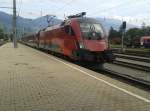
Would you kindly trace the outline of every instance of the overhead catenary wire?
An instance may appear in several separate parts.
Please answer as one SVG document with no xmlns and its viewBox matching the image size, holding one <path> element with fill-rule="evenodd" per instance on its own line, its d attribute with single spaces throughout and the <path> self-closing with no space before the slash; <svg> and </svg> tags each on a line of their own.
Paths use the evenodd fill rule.
<svg viewBox="0 0 150 111">
<path fill-rule="evenodd" d="M 71 4 L 73 1 L 74 0 L 71 0 L 68 2 L 63 6 L 57 9 L 59 10 L 57 11 L 62 10 L 66 7 L 66 6 Z"/>
<path fill-rule="evenodd" d="M 13 7 L 0 7 L 0 8 L 9 9 L 13 9 Z"/>
<path fill-rule="evenodd" d="M 54 11 L 56 12 L 53 12 L 59 14 L 58 13 L 61 13 L 60 12 L 57 13 L 57 12 L 58 11 L 60 11 L 61 9 L 61 11 L 64 10 L 65 7 L 70 5 L 74 0 L 70 0 L 69 2 L 65 3 L 62 7 L 58 8 L 57 11 Z"/>
<path fill-rule="evenodd" d="M 21 11 L 22 4 L 22 0 L 18 0 L 18 15 L 20 15 Z"/>
<path fill-rule="evenodd" d="M 123 7 L 123 10 L 118 10 L 124 12 L 125 10 L 125 13 L 127 9 L 126 8 L 127 4 L 131 5 L 134 4 L 134 5 L 138 3 L 143 3 L 143 1 L 139 0 L 135 0 L 131 1 L 125 1 L 118 4 L 114 6 L 106 8 L 100 9 L 96 8 L 98 7 L 102 7 L 99 5 L 100 6 L 96 5 L 93 10 L 92 6 L 90 10 L 92 10 L 95 12 L 87 13 L 88 17 L 90 14 L 90 16 L 101 15 L 103 16 L 104 20 L 107 20 L 104 18 L 113 18 L 117 19 L 116 18 L 120 20 L 124 20 L 124 19 L 129 21 L 132 22 L 138 22 L 136 23 L 140 22 L 139 23 L 145 20 L 147 20 L 148 21 L 146 17 L 144 18 L 136 18 L 132 17 L 134 18 L 122 17 L 121 19 L 121 16 L 117 18 L 117 16 L 111 15 L 111 12 L 114 10 L 118 11 L 117 8 L 122 7 Z M 55 15 L 59 15 L 58 14 L 63 12 L 64 9 L 65 11 L 68 7 L 68 6 L 73 8 L 70 9 L 69 7 L 69 11 L 72 10 L 71 12 L 73 12 L 74 9 L 76 9 L 76 7 L 71 6 L 74 5 L 73 0 L 69 0 L 68 2 L 64 2 L 63 6 L 59 7 L 57 5 L 56 9 L 58 10 L 54 11 Z M 26 13 L 31 14 L 35 16 L 41 16 L 41 12 L 40 11 L 38 15 L 38 12 L 26 12 L 25 10 L 21 10 L 22 8 L 22 0 L 17 0 L 19 1 L 18 4 L 18 12 L 17 10 L 18 14 L 16 15 L 21 15 L 21 13 Z M 110 14 L 105 15 L 105 12 L 109 12 L 108 13 L 110 12 Z M 144 2 L 149 2 L 149 0 L 145 0 Z M 100 4 L 106 3 L 104 2 L 100 2 Z M 5 8 L 7 7 L 2 7 Z M 138 9 L 137 11 L 139 11 Z M 94 11 L 95 10 L 97 11 Z"/>
<path fill-rule="evenodd" d="M 138 0 L 134 0 L 130 1 L 126 1 L 112 7 L 100 10 L 98 10 L 88 15 L 94 15 L 101 12 L 109 12 L 117 8 L 122 6 L 126 6 L 126 4 L 133 3 L 135 3 L 132 1 L 137 1 Z M 137 3 L 138 2 L 136 2 L 136 3 Z"/>
<path fill-rule="evenodd" d="M 128 1 L 124 2 L 112 7 L 100 10 L 98 10 L 92 13 L 88 14 L 89 16 L 93 16 L 98 14 L 101 13 L 110 12 L 117 9 L 119 7 L 126 7 L 126 4 L 133 5 L 134 3 L 134 5 L 143 2 L 141 3 L 149 2 L 149 0 L 142 2 L 144 1 L 139 1 L 135 0 L 133 1 Z M 125 17 L 121 17 L 120 20 L 122 21 L 126 20 L 131 22 L 131 21 L 135 23 L 142 22 L 146 19 L 144 18 L 133 18 L 135 17 L 131 18 Z M 115 18 L 116 19 L 115 17 L 112 16 L 114 15 L 111 16 L 110 15 L 112 14 L 109 15 L 110 17 L 106 17 L 109 18 Z M 126 11 L 126 9 L 122 10 L 120 11 Z M 102 15 L 104 16 L 104 21 L 106 16 Z M 118 20 L 120 18 L 117 18 Z M 136 10 L 139 11 L 141 10 Z"/>
</svg>

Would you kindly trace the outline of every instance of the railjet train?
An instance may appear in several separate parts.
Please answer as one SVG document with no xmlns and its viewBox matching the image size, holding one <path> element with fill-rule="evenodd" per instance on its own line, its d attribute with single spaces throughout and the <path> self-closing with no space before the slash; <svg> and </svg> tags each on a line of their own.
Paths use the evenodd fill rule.
<svg viewBox="0 0 150 111">
<path fill-rule="evenodd" d="M 112 62 L 115 58 L 113 54 L 108 48 L 106 32 L 103 27 L 101 23 L 95 19 L 91 18 L 83 17 L 87 13 L 83 12 L 75 15 L 68 16 L 68 19 L 64 20 L 60 25 L 51 26 L 44 29 L 35 34 L 23 37 L 21 40 L 23 43 L 33 47 L 35 47 L 39 49 L 42 49 L 68 57 L 76 61 L 84 61 L 99 62 L 99 63 L 106 62 Z"/>
</svg>

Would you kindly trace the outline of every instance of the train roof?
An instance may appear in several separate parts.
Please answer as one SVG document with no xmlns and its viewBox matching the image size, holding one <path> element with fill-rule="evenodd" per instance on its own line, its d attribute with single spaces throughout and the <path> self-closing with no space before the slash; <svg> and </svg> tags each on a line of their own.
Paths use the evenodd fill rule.
<svg viewBox="0 0 150 111">
<path fill-rule="evenodd" d="M 81 18 L 77 18 L 77 21 L 82 22 L 82 21 L 87 22 L 93 22 L 100 23 L 100 21 L 96 20 L 98 19 L 88 17 L 85 17 Z"/>
<path fill-rule="evenodd" d="M 74 18 L 70 18 L 65 20 L 61 23 L 57 25 L 51 26 L 48 27 L 42 30 L 43 31 L 48 31 L 52 30 L 57 29 L 64 26 L 65 25 L 67 25 L 71 23 L 71 21 L 85 22 L 87 22 L 91 23 L 89 22 L 93 23 L 97 23 L 101 24 L 100 21 L 97 20 L 93 18 L 87 17 L 78 17 Z"/>
<path fill-rule="evenodd" d="M 79 17 L 75 18 L 67 19 L 69 20 L 77 20 L 79 22 L 89 22 L 100 23 L 100 21 L 96 20 L 98 19 L 87 17 Z"/>
<path fill-rule="evenodd" d="M 83 12 L 73 15 L 68 16 L 68 20 L 77 20 L 79 22 L 84 22 L 82 21 L 86 22 L 90 22 L 101 23 L 99 21 L 93 18 L 85 17 L 86 13 L 86 12 Z"/>
</svg>

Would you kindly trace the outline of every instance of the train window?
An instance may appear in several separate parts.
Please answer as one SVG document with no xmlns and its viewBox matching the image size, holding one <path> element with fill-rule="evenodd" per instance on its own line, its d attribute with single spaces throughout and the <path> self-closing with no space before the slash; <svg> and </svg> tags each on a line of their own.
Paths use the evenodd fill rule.
<svg viewBox="0 0 150 111">
<path fill-rule="evenodd" d="M 75 34 L 71 26 L 67 25 L 66 27 L 65 25 L 65 32 L 70 35 L 72 36 L 76 35 Z"/>
<path fill-rule="evenodd" d="M 93 39 L 91 40 L 96 39 L 102 39 L 104 36 L 104 32 L 100 24 L 96 23 L 92 23 L 88 22 L 90 23 L 86 22 L 81 22 L 80 25 L 81 32 L 84 39 Z"/>
</svg>

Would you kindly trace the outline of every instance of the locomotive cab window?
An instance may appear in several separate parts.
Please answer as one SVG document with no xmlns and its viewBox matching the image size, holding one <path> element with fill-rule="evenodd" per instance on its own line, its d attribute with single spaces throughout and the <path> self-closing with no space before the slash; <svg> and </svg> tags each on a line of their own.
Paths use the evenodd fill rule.
<svg viewBox="0 0 150 111">
<path fill-rule="evenodd" d="M 68 25 L 64 27 L 65 31 L 68 35 L 74 36 L 75 34 L 71 26 Z"/>
<path fill-rule="evenodd" d="M 102 26 L 101 28 L 101 24 L 94 22 L 88 22 L 80 21 L 79 24 L 81 32 L 83 38 L 86 39 L 91 40 L 89 39 L 94 40 L 96 40 L 104 38 L 104 32 Z"/>
</svg>

